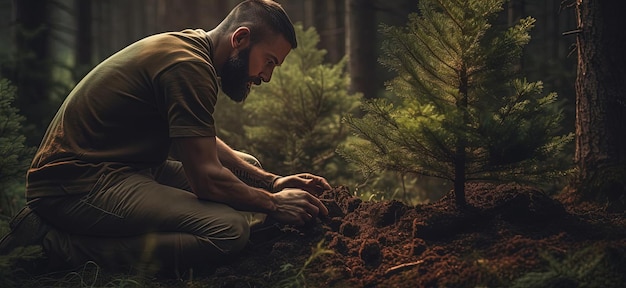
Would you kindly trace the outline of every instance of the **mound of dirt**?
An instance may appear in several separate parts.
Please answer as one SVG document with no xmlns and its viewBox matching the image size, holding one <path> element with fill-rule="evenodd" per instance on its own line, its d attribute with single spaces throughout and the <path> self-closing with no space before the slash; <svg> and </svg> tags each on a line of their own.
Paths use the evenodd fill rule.
<svg viewBox="0 0 626 288">
<path fill-rule="evenodd" d="M 243 252 L 228 261 L 202 271 L 191 271 L 181 279 L 153 278 L 149 275 L 109 276 L 103 278 L 97 265 L 88 265 L 79 271 L 70 273 L 62 271 L 35 277 L 23 271 L 15 275 L 19 283 L 16 287 L 39 287 L 43 286 L 66 287 L 83 286 L 91 281 L 106 286 L 115 283 L 154 287 L 405 287 L 622 287 L 626 280 L 626 214 L 587 202 L 582 203 L 571 194 L 561 193 L 554 198 L 533 187 L 515 185 L 473 184 L 466 187 L 467 208 L 456 208 L 453 192 L 449 193 L 436 202 L 414 206 L 408 206 L 398 201 L 368 202 L 355 197 L 347 187 L 337 187 L 322 194 L 320 198 L 330 211 L 329 215 L 304 227 L 273 225 L 252 233 L 251 243 Z"/>
<path fill-rule="evenodd" d="M 473 287 L 496 287 L 527 284 L 540 279 L 543 287 L 573 287 L 582 281 L 566 271 L 551 278 L 548 269 L 553 261 L 570 266 L 568 259 L 592 248 L 588 255 L 606 255 L 596 263 L 609 263 L 610 280 L 623 281 L 626 267 L 626 222 L 623 214 L 606 213 L 600 207 L 588 206 L 583 207 L 552 198 L 535 188 L 516 185 L 473 184 L 467 187 L 466 196 L 470 209 L 457 210 L 452 192 L 434 203 L 409 207 L 398 201 L 368 202 L 353 196 L 346 187 L 337 187 L 319 196 L 330 210 L 329 216 L 306 227 L 275 227 L 252 237 L 252 245 L 241 254 L 195 283 L 209 284 L 213 287 Z"/>
</svg>

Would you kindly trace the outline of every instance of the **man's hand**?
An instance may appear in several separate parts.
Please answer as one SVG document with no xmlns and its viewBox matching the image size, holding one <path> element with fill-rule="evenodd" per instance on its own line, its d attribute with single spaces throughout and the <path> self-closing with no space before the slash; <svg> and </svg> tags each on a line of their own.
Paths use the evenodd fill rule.
<svg viewBox="0 0 626 288">
<path fill-rule="evenodd" d="M 301 173 L 303 174 L 298 174 L 281 177 L 276 180 L 273 186 L 273 191 L 280 191 L 287 188 L 297 188 L 308 192 L 314 195 L 320 195 L 323 191 L 332 189 L 331 187 L 325 178 L 311 174 L 307 173 Z"/>
<path fill-rule="evenodd" d="M 306 191 L 299 189 L 288 188 L 274 194 L 271 194 L 276 206 L 276 210 L 267 215 L 284 224 L 303 225 L 312 221 L 320 214 L 325 216 L 328 215 L 328 210 L 319 199 Z"/>
</svg>

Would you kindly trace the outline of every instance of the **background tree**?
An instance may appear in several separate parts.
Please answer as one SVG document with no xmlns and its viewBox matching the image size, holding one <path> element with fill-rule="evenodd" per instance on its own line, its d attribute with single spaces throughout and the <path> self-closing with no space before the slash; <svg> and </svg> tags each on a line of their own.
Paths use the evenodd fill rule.
<svg viewBox="0 0 626 288">
<path fill-rule="evenodd" d="M 370 20 L 375 18 L 374 0 L 346 0 L 346 25 L 347 29 L 346 34 L 346 49 L 347 53 L 352 60 L 349 63 L 349 72 L 351 76 L 351 92 L 360 91 L 366 99 L 376 98 L 378 90 L 378 86 L 375 76 L 376 67 L 377 51 L 376 23 Z"/>
<path fill-rule="evenodd" d="M 530 40 L 528 33 L 535 21 L 531 18 L 522 19 L 517 25 L 505 30 L 489 25 L 502 9 L 503 0 L 446 1 L 424 0 L 419 2 L 420 14 L 412 14 L 406 28 L 385 27 L 382 32 L 388 37 L 383 46 L 385 55 L 380 61 L 399 75 L 387 84 L 389 90 L 400 98 L 390 100 L 376 99 L 366 102 L 363 106 L 367 114 L 361 119 L 348 116 L 347 121 L 360 139 L 343 149 L 345 157 L 358 164 L 365 173 L 380 171 L 393 171 L 403 174 L 418 174 L 446 179 L 453 182 L 458 206 L 465 206 L 464 187 L 466 181 L 537 181 L 559 176 L 559 164 L 555 156 L 562 150 L 573 135 L 558 136 L 562 114 L 554 93 L 543 95 L 541 82 L 531 82 L 519 77 L 518 64 L 524 47 Z"/>
<path fill-rule="evenodd" d="M 349 58 L 348 69 L 351 79 L 350 92 L 361 92 L 365 99 L 377 98 L 384 89 L 384 81 L 392 77 L 385 72 L 378 62 L 381 40 L 377 27 L 382 23 L 393 25 L 401 25 L 405 23 L 407 15 L 415 9 L 415 1 L 407 0 L 388 1 L 380 0 L 344 0 L 345 4 L 345 51 Z"/>
<path fill-rule="evenodd" d="M 50 39 L 52 34 L 51 23 L 51 1 L 45 0 L 14 1 L 14 20 L 15 26 L 13 35 L 15 48 L 12 52 L 11 63 L 6 63 L 4 76 L 20 88 L 15 102 L 17 107 L 22 110 L 24 114 L 29 120 L 30 125 L 27 127 L 29 138 L 37 138 L 44 122 L 49 120 L 52 112 L 46 110 L 50 103 L 48 95 L 52 86 L 50 75 L 51 69 L 51 57 Z M 33 144 L 37 141 L 32 139 Z"/>
<path fill-rule="evenodd" d="M 625 2 L 590 1 L 575 1 L 578 24 L 577 44 L 578 58 L 578 67 L 576 83 L 576 147 L 575 160 L 578 170 L 576 185 L 581 195 L 586 199 L 608 200 L 611 204 L 622 209 L 626 206 L 626 118 L 626 57 L 624 53 L 626 46 L 626 34 L 623 30 L 626 25 L 626 18 L 623 14 L 626 9 Z"/>
<path fill-rule="evenodd" d="M 24 177 L 34 151 L 33 148 L 27 147 L 25 143 L 25 137 L 23 134 L 22 124 L 25 118 L 18 113 L 18 109 L 12 105 L 17 93 L 16 88 L 6 79 L 0 78 L 0 214 L 9 217 L 13 215 L 24 203 L 23 195 L 24 193 Z"/>
<path fill-rule="evenodd" d="M 247 146 L 234 148 L 247 151 L 258 157 L 265 168 L 280 174 L 291 174 L 295 172 L 310 172 L 324 175 L 331 181 L 346 175 L 345 161 L 335 153 L 335 149 L 348 135 L 348 129 L 341 121 L 342 117 L 356 108 L 359 102 L 359 95 L 348 94 L 349 77 L 345 70 L 346 62 L 345 58 L 336 64 L 324 64 L 323 59 L 326 51 L 316 48 L 319 41 L 319 36 L 314 28 L 303 29 L 302 25 L 296 24 L 298 47 L 289 54 L 282 65 L 274 71 L 271 82 L 254 88 L 250 96 L 243 105 L 243 112 L 236 117 L 243 120 Z M 233 134 L 220 129 L 220 137 L 227 138 Z M 218 123 L 225 122 L 216 116 Z"/>
<path fill-rule="evenodd" d="M 132 42 L 154 33 L 191 28 L 209 29 L 219 22 L 240 0 L 191 0 L 187 1 L 169 0 L 134 0 L 130 2 L 122 0 L 31 0 L 20 1 L 0 0 L 0 74 L 15 81 L 18 67 L 33 67 L 36 71 L 24 71 L 29 80 L 21 84 L 20 94 L 26 91 L 39 91 L 44 94 L 34 93 L 18 97 L 16 104 L 28 117 L 24 122 L 28 145 L 37 145 L 49 121 L 70 88 L 95 64 Z M 571 44 L 576 37 L 562 37 L 561 33 L 575 28 L 574 13 L 562 13 L 556 1 L 534 0 L 508 0 L 507 9 L 498 15 L 494 22 L 495 26 L 513 23 L 528 14 L 537 18 L 536 28 L 531 31 L 534 40 L 523 49 L 527 52 L 518 67 L 526 72 L 531 81 L 544 80 L 546 91 L 559 91 L 559 99 L 567 99 L 565 128 L 569 131 L 574 128 L 574 95 L 575 57 L 567 57 Z M 303 21 L 303 27 L 316 27 L 320 37 L 318 48 L 327 50 L 324 60 L 329 63 L 338 63 L 347 53 L 345 49 L 349 39 L 345 38 L 346 30 L 377 26 L 381 23 L 397 26 L 405 24 L 409 13 L 417 10 L 416 1 L 410 0 L 390 1 L 370 0 L 372 17 L 360 17 L 365 23 L 361 26 L 347 27 L 350 22 L 345 20 L 354 12 L 346 11 L 346 0 L 308 1 L 279 1 L 285 8 L 294 22 Z M 348 61 L 358 63 L 369 61 L 374 70 L 356 69 L 355 77 L 361 75 L 368 77 L 364 84 L 377 83 L 373 89 L 354 89 L 380 97 L 385 94 L 382 83 L 395 76 L 394 72 L 376 63 L 379 56 L 382 37 L 379 31 L 373 31 L 349 45 L 374 49 L 375 58 L 358 58 L 356 53 L 350 56 Z M 449 187 L 438 180 L 406 174 L 401 177 L 395 176 L 374 183 L 383 189 L 375 192 L 379 194 L 390 193 L 425 191 L 431 199 L 437 199 L 442 191 L 447 191 Z M 229 134 L 238 140 L 232 143 L 237 147 L 248 147 L 243 127 L 233 127 Z M 17 44 L 21 32 L 25 36 L 42 39 L 42 45 Z M 36 29 L 25 29 L 21 19 L 43 23 Z M 35 53 L 30 50 L 48 51 L 34 62 Z M 231 124 L 238 126 L 237 121 L 221 121 L 222 128 Z M 243 117 L 240 110 L 232 110 L 232 118 Z M 24 104 L 17 104 L 27 97 Z M 368 189 L 360 189 L 364 194 Z"/>
</svg>

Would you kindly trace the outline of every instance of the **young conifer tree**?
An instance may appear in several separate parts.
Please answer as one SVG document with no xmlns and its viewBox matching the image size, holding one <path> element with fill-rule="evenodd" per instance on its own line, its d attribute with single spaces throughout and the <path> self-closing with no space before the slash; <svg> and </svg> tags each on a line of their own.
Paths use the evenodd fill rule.
<svg viewBox="0 0 626 288">
<path fill-rule="evenodd" d="M 358 108 L 360 101 L 360 94 L 348 94 L 349 76 L 346 71 L 347 58 L 335 64 L 324 63 L 325 50 L 318 49 L 319 36 L 314 28 L 303 29 L 302 24 L 296 24 L 295 28 L 298 43 L 298 47 L 289 53 L 283 64 L 275 69 L 271 82 L 254 88 L 244 105 L 246 144 L 245 148 L 254 155 L 259 158 L 263 166 L 277 173 L 288 174 L 305 171 L 325 175 L 330 181 L 349 178 L 350 171 L 343 169 L 346 165 L 345 159 L 335 153 L 337 146 L 348 137 L 349 131 L 346 124 L 342 123 L 342 118 Z"/>
<path fill-rule="evenodd" d="M 381 63 L 398 74 L 386 87 L 398 99 L 376 99 L 362 104 L 366 114 L 363 118 L 347 117 L 347 122 L 359 138 L 342 149 L 342 154 L 365 172 L 386 171 L 437 177 L 453 181 L 458 206 L 465 206 L 465 182 L 478 180 L 495 181 L 541 181 L 557 175 L 560 170 L 556 156 L 573 135 L 559 135 L 562 112 L 555 93 L 542 94 L 542 82 L 530 82 L 519 76 L 518 66 L 523 48 L 530 40 L 529 31 L 535 22 L 531 17 L 522 19 L 512 27 L 500 29 L 490 24 L 502 9 L 503 0 L 419 0 L 420 14 L 412 14 L 406 27 L 383 26 L 381 30 L 385 38 Z"/>
<path fill-rule="evenodd" d="M 0 79 L 0 214 L 7 216 L 12 216 L 23 205 L 24 199 L 24 188 L 23 186 L 26 172 L 32 156 L 33 148 L 25 145 L 26 140 L 22 130 L 22 122 L 26 119 L 18 113 L 18 109 L 12 105 L 17 93 L 15 87 L 11 85 L 7 79 Z"/>
</svg>

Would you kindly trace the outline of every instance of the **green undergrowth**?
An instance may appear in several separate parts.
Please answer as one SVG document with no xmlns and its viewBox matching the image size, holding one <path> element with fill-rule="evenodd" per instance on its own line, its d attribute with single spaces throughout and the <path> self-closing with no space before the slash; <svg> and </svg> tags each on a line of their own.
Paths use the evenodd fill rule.
<svg viewBox="0 0 626 288">
<path fill-rule="evenodd" d="M 281 267 L 280 274 L 286 275 L 273 287 L 288 288 L 311 287 L 307 285 L 306 270 L 312 262 L 321 257 L 334 253 L 334 251 L 327 249 L 323 247 L 323 240 L 318 242 L 316 246 L 312 247 L 312 253 L 307 259 L 301 267 L 296 267 L 290 263 L 283 264 Z"/>
<path fill-rule="evenodd" d="M 624 247 L 617 248 L 613 247 L 607 247 L 601 244 L 596 244 L 568 254 L 564 257 L 558 257 L 546 254 L 543 257 L 548 263 L 547 267 L 543 267 L 537 271 L 529 272 L 514 281 L 510 287 L 515 288 L 565 287 L 587 287 L 591 288 L 610 287 L 621 287 L 626 280 L 625 272 L 626 262 L 626 251 Z"/>
</svg>

